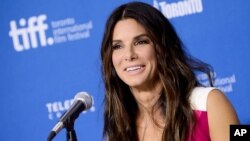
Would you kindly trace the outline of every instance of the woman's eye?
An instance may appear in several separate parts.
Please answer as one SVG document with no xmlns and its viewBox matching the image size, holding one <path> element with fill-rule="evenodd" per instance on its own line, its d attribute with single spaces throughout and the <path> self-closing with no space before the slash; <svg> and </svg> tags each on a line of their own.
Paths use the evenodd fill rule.
<svg viewBox="0 0 250 141">
<path fill-rule="evenodd" d="M 115 50 L 116 50 L 121 48 L 121 45 L 117 44 L 113 45 L 112 44 L 112 49 Z"/>
<path fill-rule="evenodd" d="M 135 41 L 135 45 L 139 45 L 148 44 L 150 42 L 147 40 L 140 40 L 136 42 Z"/>
</svg>

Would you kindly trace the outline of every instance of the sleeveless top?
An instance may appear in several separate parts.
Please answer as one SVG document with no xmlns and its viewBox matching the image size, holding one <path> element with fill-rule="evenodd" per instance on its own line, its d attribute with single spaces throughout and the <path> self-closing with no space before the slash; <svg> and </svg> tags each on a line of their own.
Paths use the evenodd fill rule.
<svg viewBox="0 0 250 141">
<path fill-rule="evenodd" d="M 187 140 L 188 141 L 208 141 L 212 140 L 210 138 L 208 122 L 207 109 L 207 97 L 211 90 L 216 89 L 213 87 L 195 87 L 191 93 L 190 97 L 189 101 L 190 99 L 191 106 L 194 113 L 195 119 L 195 124 L 193 129 L 192 134 L 190 134 Z"/>
</svg>

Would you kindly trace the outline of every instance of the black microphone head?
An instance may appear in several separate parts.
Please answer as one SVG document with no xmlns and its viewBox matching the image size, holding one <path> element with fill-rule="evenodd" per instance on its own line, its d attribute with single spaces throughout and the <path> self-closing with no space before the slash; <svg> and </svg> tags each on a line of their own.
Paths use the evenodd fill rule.
<svg viewBox="0 0 250 141">
<path fill-rule="evenodd" d="M 93 99 L 92 101 L 92 96 L 91 96 L 86 92 L 78 92 L 74 98 L 74 101 L 79 101 L 83 102 L 86 107 L 86 110 L 92 107 L 93 101 L 92 103 Z"/>
<path fill-rule="evenodd" d="M 91 96 L 86 92 L 78 92 L 74 98 L 74 101 L 70 108 L 64 114 L 60 119 L 60 120 L 54 127 L 48 137 L 48 141 L 51 141 L 61 129 L 67 127 L 65 128 L 71 127 L 71 124 L 73 124 L 75 120 L 79 115 L 82 111 L 86 110 L 92 107 L 93 101 L 92 103 L 93 99 L 92 96 Z"/>
</svg>

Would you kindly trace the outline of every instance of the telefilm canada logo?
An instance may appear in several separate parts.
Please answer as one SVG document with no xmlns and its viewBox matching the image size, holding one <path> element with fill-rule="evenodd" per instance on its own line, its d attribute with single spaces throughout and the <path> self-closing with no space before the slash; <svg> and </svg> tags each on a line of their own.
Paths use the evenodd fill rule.
<svg viewBox="0 0 250 141">
<path fill-rule="evenodd" d="M 64 100 L 60 100 L 46 103 L 45 105 L 47 109 L 48 113 L 48 119 L 50 120 L 59 119 L 63 114 L 64 113 L 68 110 L 73 103 L 74 101 L 74 99 L 66 99 Z M 94 99 L 92 99 L 92 107 L 87 111 L 83 111 L 82 113 L 84 114 L 88 112 L 95 112 Z"/>
<path fill-rule="evenodd" d="M 32 16 L 26 19 L 25 18 L 21 18 L 18 20 L 11 20 L 10 23 L 10 27 L 9 36 L 11 37 L 15 51 L 20 52 L 41 47 L 51 46 L 52 45 L 56 43 L 64 43 L 70 41 L 74 41 L 89 38 L 90 36 L 90 32 L 93 27 L 92 20 L 82 23 L 77 23 L 75 19 L 76 18 L 68 18 L 57 20 L 51 20 L 49 25 L 47 14 L 42 14 L 37 16 Z M 49 31 L 52 35 L 51 37 L 47 37 Z"/>
<path fill-rule="evenodd" d="M 189 15 L 196 14 L 203 12 L 203 5 L 202 0 L 180 0 L 176 2 L 174 2 L 168 3 L 167 0 L 163 1 L 157 0 L 153 0 L 153 6 L 159 10 L 164 14 L 164 16 L 168 18 L 168 19 L 180 17 Z"/>
</svg>

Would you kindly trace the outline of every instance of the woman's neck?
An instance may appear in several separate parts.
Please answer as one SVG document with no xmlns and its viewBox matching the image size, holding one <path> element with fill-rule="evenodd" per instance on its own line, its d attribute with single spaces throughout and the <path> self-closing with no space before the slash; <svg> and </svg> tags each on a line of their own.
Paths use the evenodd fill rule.
<svg viewBox="0 0 250 141">
<path fill-rule="evenodd" d="M 161 83 L 159 82 L 157 82 L 152 85 L 147 87 L 141 88 L 136 87 L 130 88 L 132 93 L 134 96 L 137 102 L 140 113 L 148 112 L 152 112 L 152 111 L 161 95 L 162 87 Z"/>
<path fill-rule="evenodd" d="M 158 101 L 161 96 L 162 88 L 161 82 L 157 82 L 150 86 L 141 88 L 130 88 L 132 93 L 134 96 L 136 100 L 138 107 L 138 114 L 136 122 L 138 135 L 140 141 L 155 140 L 160 140 L 163 130 L 164 123 L 164 119 L 162 115 L 162 111 L 160 107 L 160 103 Z"/>
</svg>

